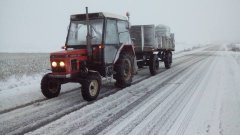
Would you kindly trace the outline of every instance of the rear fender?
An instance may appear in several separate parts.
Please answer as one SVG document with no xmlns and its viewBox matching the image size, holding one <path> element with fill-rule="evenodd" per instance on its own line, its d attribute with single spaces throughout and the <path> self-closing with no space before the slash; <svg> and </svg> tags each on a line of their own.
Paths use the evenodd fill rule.
<svg viewBox="0 0 240 135">
<path fill-rule="evenodd" d="M 135 55 L 134 46 L 131 44 L 122 44 L 118 50 L 115 56 L 113 64 L 114 63 L 115 64 L 119 58 L 119 57 L 122 52 L 126 52 L 130 54 L 134 57 L 135 57 Z"/>
<path fill-rule="evenodd" d="M 133 74 L 137 74 L 137 64 L 135 52 L 134 47 L 132 44 L 122 44 L 120 48 L 119 48 L 117 52 L 114 60 L 114 64 L 116 63 L 120 56 L 120 54 L 124 52 L 130 54 L 132 57 L 132 61 L 131 59 L 133 67 L 132 70 Z"/>
</svg>

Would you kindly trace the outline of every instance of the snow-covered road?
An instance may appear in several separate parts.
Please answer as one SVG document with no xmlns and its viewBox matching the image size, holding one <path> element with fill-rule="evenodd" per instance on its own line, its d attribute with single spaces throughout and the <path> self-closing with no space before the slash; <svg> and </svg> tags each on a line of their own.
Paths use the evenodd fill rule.
<svg viewBox="0 0 240 135">
<path fill-rule="evenodd" d="M 116 134 L 135 134 L 186 135 L 206 135 L 210 134 L 215 135 L 239 135 L 240 131 L 240 54 L 236 52 L 227 51 L 228 49 L 224 46 L 213 46 L 208 48 L 183 53 L 175 56 L 172 68 L 167 70 L 162 65 L 158 74 L 154 76 L 150 76 L 148 69 L 141 69 L 135 77 L 133 85 L 121 90 L 114 87 L 113 83 L 105 83 L 98 99 L 94 102 L 87 102 L 82 99 L 79 85 L 66 85 L 59 97 L 53 99 L 47 100 L 40 94 L 39 84 L 31 84 L 31 86 L 20 86 L 12 90 L 4 90 L 0 91 L 0 134 L 58 134 L 87 134 L 91 135 L 96 134 L 107 134 L 111 135 Z M 27 90 L 19 92 L 20 87 Z M 36 83 L 40 81 L 35 79 Z M 28 96 L 27 92 L 31 93 Z"/>
</svg>

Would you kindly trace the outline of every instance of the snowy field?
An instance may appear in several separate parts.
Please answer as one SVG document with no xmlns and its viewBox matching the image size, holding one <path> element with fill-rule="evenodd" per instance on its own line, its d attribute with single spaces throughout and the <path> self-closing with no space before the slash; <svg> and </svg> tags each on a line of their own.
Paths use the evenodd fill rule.
<svg viewBox="0 0 240 135">
<path fill-rule="evenodd" d="M 166 70 L 161 62 L 159 74 L 151 77 L 147 67 L 139 70 L 133 81 L 133 85 L 124 89 L 115 88 L 113 82 L 108 82 L 104 84 L 98 99 L 94 102 L 86 102 L 81 98 L 80 84 L 65 84 L 62 88 L 60 96 L 56 98 L 48 100 L 40 93 L 40 81 L 43 74 L 47 72 L 45 69 L 49 68 L 49 54 L 17 54 L 13 56 L 9 54 L 0 54 L 0 75 L 0 135 L 11 134 L 53 134 L 57 135 L 62 134 L 87 134 L 91 135 L 96 134 L 107 134 L 111 135 L 116 134 L 122 135 L 129 134 L 135 135 L 140 134 L 144 135 L 149 134 L 172 135 L 239 135 L 240 129 L 240 52 L 231 45 L 221 45 L 217 46 L 212 46 L 196 49 L 174 54 L 173 64 L 171 69 Z"/>
<path fill-rule="evenodd" d="M 36 74 L 37 73 L 47 72 L 45 70 L 50 68 L 49 61 L 49 54 L 43 53 L 0 53 L 0 81 L 5 81 L 9 79 L 10 78 L 14 78 L 19 80 L 24 76 L 31 76 Z"/>
</svg>

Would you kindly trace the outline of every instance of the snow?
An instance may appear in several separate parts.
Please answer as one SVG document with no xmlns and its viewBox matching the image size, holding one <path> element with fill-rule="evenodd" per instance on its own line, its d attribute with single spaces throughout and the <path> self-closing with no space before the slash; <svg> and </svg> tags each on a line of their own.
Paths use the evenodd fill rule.
<svg viewBox="0 0 240 135">
<path fill-rule="evenodd" d="M 184 123 L 186 124 L 185 118 L 187 117 L 188 112 L 191 112 L 191 105 L 195 102 L 189 102 L 189 104 L 186 108 L 181 114 L 179 118 L 168 134 L 169 135 L 175 134 L 196 135 L 202 135 L 206 134 L 217 135 L 236 135 L 240 133 L 240 121 L 239 117 L 240 113 L 240 100 L 239 96 L 240 85 L 239 80 L 240 82 L 240 65 L 236 62 L 240 60 L 239 59 L 240 54 L 238 53 L 233 54 L 232 52 L 220 51 L 214 54 L 218 57 L 216 57 L 212 64 L 212 66 L 210 70 L 205 77 L 205 78 L 201 84 L 197 89 L 197 91 L 204 90 L 202 97 L 199 102 L 199 105 L 195 106 L 195 112 L 192 119 L 188 124 L 184 132 L 180 129 Z M 238 55 L 238 59 L 233 58 L 234 55 Z"/>
<path fill-rule="evenodd" d="M 151 134 L 184 135 L 238 135 L 240 132 L 240 71 L 240 53 L 235 51 L 231 51 L 230 46 L 226 45 L 217 46 L 213 45 L 191 50 L 184 52 L 174 54 L 174 62 L 172 68 L 167 70 L 163 69 L 161 63 L 160 73 L 150 78 L 148 68 L 141 69 L 134 79 L 134 81 L 142 80 L 138 83 L 135 83 L 131 86 L 121 90 L 116 89 L 110 84 L 103 85 L 103 91 L 97 101 L 88 103 L 82 99 L 81 94 L 78 90 L 80 86 L 79 84 L 68 84 L 64 85 L 60 96 L 56 98 L 48 100 L 41 94 L 40 85 L 41 78 L 43 74 L 35 74 L 31 76 L 24 76 L 20 79 L 10 78 L 6 81 L 0 82 L 0 126 L 1 134 L 68 134 L 133 134 Z M 105 93 L 113 93 L 109 95 Z"/>
<path fill-rule="evenodd" d="M 37 74 L 33 76 L 23 76 L 20 80 L 13 77 L 12 77 L 6 81 L 0 82 L 1 87 L 0 92 L 0 112 L 3 111 L 20 106 L 31 103 L 41 100 L 46 99 L 41 93 L 40 84 L 42 76 L 43 75 Z M 71 83 L 72 84 L 66 84 L 62 86 L 62 93 L 76 88 L 79 88 L 80 86 L 79 84 L 75 84 Z"/>
</svg>

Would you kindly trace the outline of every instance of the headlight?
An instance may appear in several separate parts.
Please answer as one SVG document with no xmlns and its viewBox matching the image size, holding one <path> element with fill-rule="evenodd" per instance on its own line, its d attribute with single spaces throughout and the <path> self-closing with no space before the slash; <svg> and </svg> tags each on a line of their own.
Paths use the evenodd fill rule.
<svg viewBox="0 0 240 135">
<path fill-rule="evenodd" d="M 57 67 L 57 63 L 54 61 L 51 63 L 52 67 Z"/>
<path fill-rule="evenodd" d="M 60 64 L 60 67 L 64 67 L 65 65 L 66 64 L 62 61 L 58 64 Z"/>
</svg>

